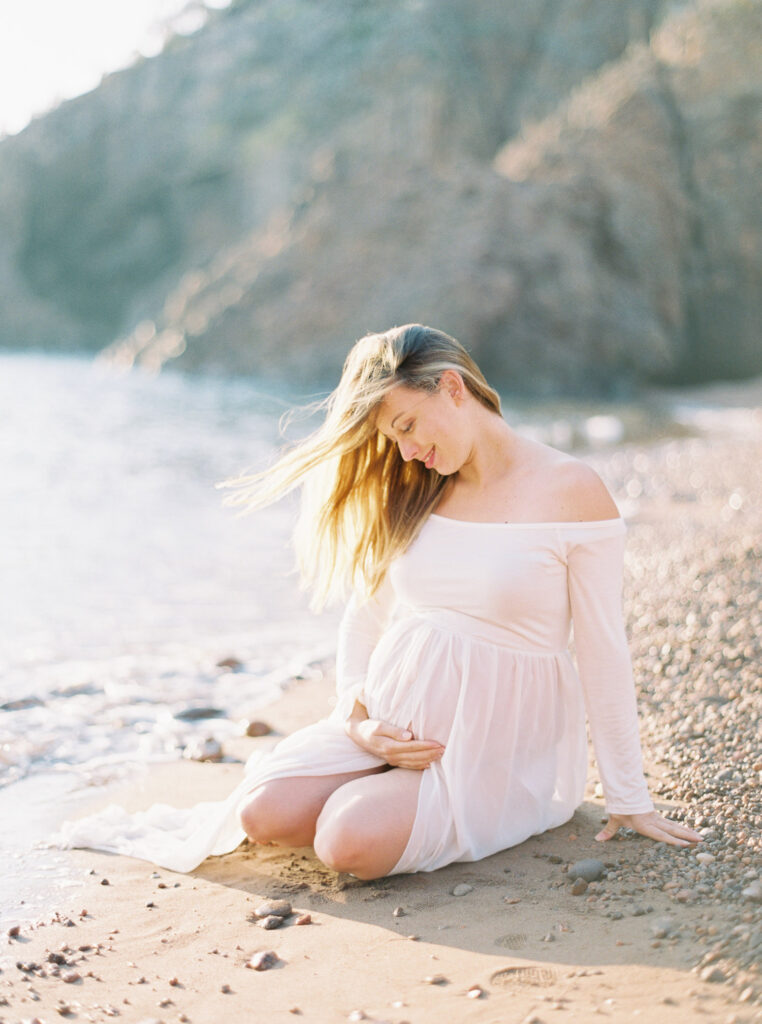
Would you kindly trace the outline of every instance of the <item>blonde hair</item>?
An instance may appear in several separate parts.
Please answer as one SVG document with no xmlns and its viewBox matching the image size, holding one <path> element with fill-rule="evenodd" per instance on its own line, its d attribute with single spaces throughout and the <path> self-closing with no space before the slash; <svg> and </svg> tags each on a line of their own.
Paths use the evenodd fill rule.
<svg viewBox="0 0 762 1024">
<path fill-rule="evenodd" d="M 403 461 L 396 444 L 377 430 L 376 415 L 384 396 L 398 384 L 433 394 L 445 370 L 457 370 L 469 391 L 486 407 L 500 416 L 500 400 L 462 344 L 443 332 L 415 323 L 361 338 L 348 353 L 338 387 L 317 407 L 327 411 L 322 425 L 263 472 L 225 482 L 236 490 L 225 502 L 248 511 L 265 506 L 301 485 L 302 503 L 294 538 L 303 585 L 313 589 L 313 606 L 319 608 L 331 597 L 345 595 L 348 586 L 372 596 L 380 584 L 392 560 L 407 548 L 442 495 L 449 478 L 424 467 L 420 460 Z"/>
</svg>

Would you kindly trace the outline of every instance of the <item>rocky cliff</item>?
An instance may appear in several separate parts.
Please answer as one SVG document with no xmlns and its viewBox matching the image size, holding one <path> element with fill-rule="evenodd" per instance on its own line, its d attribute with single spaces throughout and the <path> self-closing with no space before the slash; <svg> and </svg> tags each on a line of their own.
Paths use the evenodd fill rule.
<svg viewBox="0 0 762 1024">
<path fill-rule="evenodd" d="M 66 104 L 0 145 L 0 344 L 103 348 L 117 361 L 286 375 L 300 383 L 332 378 L 354 337 L 398 323 L 423 320 L 461 337 L 503 389 L 536 392 L 610 390 L 637 381 L 699 380 L 761 371 L 762 222 L 757 185 L 762 163 L 762 10 L 753 0 L 706 0 L 677 8 L 660 0 L 545 0 L 536 4 L 474 0 L 240 0 L 191 38 L 175 40 L 162 55 L 107 78 L 95 92 Z"/>
</svg>

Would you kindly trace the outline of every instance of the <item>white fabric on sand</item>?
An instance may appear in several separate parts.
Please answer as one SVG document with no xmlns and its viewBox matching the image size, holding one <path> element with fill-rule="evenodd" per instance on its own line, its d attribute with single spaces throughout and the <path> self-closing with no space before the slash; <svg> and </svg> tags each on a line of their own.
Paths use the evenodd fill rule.
<svg viewBox="0 0 762 1024">
<path fill-rule="evenodd" d="M 341 623 L 337 661 L 337 704 L 329 717 L 285 737 L 271 753 L 249 761 L 244 779 L 226 801 L 181 811 L 159 805 L 138 816 L 114 808 L 65 825 L 58 840 L 62 845 L 106 849 L 187 872 L 209 855 L 233 850 L 244 837 L 237 812 L 254 788 L 269 779 L 356 771 L 384 763 L 357 746 L 345 733 L 343 722 L 359 699 L 371 716 L 412 730 L 415 736 L 440 741 L 446 748 L 444 755 L 423 772 L 416 816 L 408 844 L 392 873 L 433 870 L 451 862 L 476 860 L 566 822 L 583 799 L 587 768 L 586 709 L 608 812 L 641 813 L 653 809 L 643 774 L 631 664 L 620 610 L 625 526 L 621 519 L 578 523 L 501 524 L 467 522 L 431 514 L 413 545 L 394 563 L 381 590 L 371 602 L 351 601 Z M 579 676 L 567 647 L 572 619 Z"/>
</svg>

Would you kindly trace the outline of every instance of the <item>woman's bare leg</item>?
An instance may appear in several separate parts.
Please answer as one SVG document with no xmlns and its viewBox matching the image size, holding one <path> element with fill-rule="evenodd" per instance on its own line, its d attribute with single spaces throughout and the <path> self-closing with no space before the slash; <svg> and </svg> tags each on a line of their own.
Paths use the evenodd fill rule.
<svg viewBox="0 0 762 1024">
<path fill-rule="evenodd" d="M 305 846 L 313 844 L 317 819 L 329 797 L 340 787 L 368 775 L 387 771 L 385 766 L 354 772 L 320 776 L 304 776 L 280 778 L 265 782 L 255 788 L 240 813 L 241 825 L 251 840 L 261 842 L 270 842 L 290 846 Z"/>
<path fill-rule="evenodd" d="M 394 768 L 381 774 L 355 780 L 339 787 L 328 797 L 318 817 L 314 845 L 317 857 L 335 870 L 348 872 L 362 879 L 378 878 L 388 874 L 398 862 L 408 842 L 416 815 L 422 771 L 399 768 Z"/>
</svg>

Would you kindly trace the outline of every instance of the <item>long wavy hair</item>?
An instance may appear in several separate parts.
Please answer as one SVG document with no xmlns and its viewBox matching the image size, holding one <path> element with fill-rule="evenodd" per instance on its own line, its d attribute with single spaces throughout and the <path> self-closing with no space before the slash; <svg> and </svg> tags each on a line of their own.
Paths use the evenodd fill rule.
<svg viewBox="0 0 762 1024">
<path fill-rule="evenodd" d="M 500 400 L 462 344 L 443 332 L 417 323 L 362 337 L 348 353 L 338 386 L 317 408 L 326 412 L 320 427 L 281 456 L 275 464 L 263 472 L 226 481 L 222 486 L 234 488 L 225 502 L 248 511 L 267 505 L 301 485 L 302 501 L 294 539 L 303 585 L 313 590 L 313 607 L 320 608 L 332 597 L 344 596 L 350 587 L 371 596 L 380 585 L 392 560 L 407 548 L 442 495 L 449 478 L 426 468 L 419 460 L 404 461 L 396 445 L 382 434 L 376 424 L 377 411 L 386 393 L 399 384 L 428 393 L 436 391 L 444 370 L 457 370 L 469 391 L 486 407 L 500 416 Z"/>
</svg>

